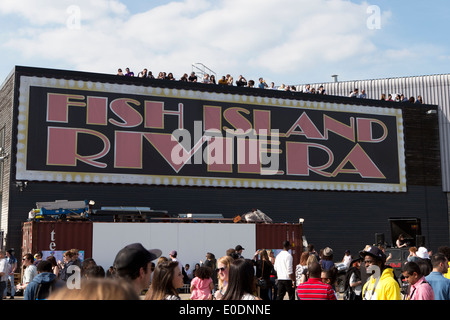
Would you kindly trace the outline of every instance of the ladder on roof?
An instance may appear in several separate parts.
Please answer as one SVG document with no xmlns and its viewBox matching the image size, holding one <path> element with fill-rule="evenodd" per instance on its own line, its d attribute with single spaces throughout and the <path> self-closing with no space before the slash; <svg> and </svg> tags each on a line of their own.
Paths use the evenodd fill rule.
<svg viewBox="0 0 450 320">
<path fill-rule="evenodd" d="M 214 75 L 217 81 L 217 76 L 216 72 L 215 72 L 201 63 L 193 63 L 192 66 L 192 72 L 195 72 L 198 78 L 198 82 L 201 82 L 205 74 L 208 74 L 209 76 Z"/>
</svg>

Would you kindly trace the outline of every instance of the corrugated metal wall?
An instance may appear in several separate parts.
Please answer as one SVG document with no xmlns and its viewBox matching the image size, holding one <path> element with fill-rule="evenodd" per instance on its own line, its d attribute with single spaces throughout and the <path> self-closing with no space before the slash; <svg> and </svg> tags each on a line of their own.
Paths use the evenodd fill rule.
<svg viewBox="0 0 450 320">
<path fill-rule="evenodd" d="M 298 264 L 300 260 L 300 256 L 302 252 L 302 224 L 256 224 L 256 245 L 257 249 L 282 249 L 283 242 L 287 240 L 291 243 L 292 247 L 292 252 L 294 267 Z"/>
<path fill-rule="evenodd" d="M 320 85 L 323 85 L 328 95 L 347 96 L 356 88 L 361 92 L 364 88 L 368 99 L 379 100 L 382 94 L 391 94 L 395 100 L 395 94 L 403 94 L 406 98 L 422 96 L 424 103 L 431 104 L 439 106 L 439 115 L 441 154 L 443 189 L 444 192 L 450 192 L 450 74 L 443 74 L 439 75 L 434 75 L 378 79 L 322 83 L 311 83 L 311 88 L 318 89 Z M 298 91 L 302 91 L 305 85 L 296 85 Z"/>
<path fill-rule="evenodd" d="M 13 132 L 13 121 L 12 117 L 14 101 L 13 97 L 14 87 L 14 82 L 15 78 L 14 75 L 10 75 L 10 77 L 5 81 L 0 89 L 0 130 L 4 130 L 5 133 L 4 140 L 0 142 L 4 150 L 5 154 L 11 154 L 12 142 L 12 137 L 10 133 Z M 0 229 L 8 234 L 8 229 L 11 222 L 11 217 L 3 213 L 8 212 L 10 201 L 10 176 L 11 172 L 7 169 L 11 164 L 11 157 L 6 157 L 2 162 L 0 176 L 1 174 L 0 183 L 1 198 L 0 205 Z"/>
<path fill-rule="evenodd" d="M 22 254 L 30 253 L 34 254 L 39 251 L 64 251 L 72 249 L 78 249 L 85 252 L 85 257 L 92 257 L 93 222 L 89 221 L 79 222 L 64 222 L 42 221 L 40 222 L 27 222 L 23 224 Z"/>
</svg>

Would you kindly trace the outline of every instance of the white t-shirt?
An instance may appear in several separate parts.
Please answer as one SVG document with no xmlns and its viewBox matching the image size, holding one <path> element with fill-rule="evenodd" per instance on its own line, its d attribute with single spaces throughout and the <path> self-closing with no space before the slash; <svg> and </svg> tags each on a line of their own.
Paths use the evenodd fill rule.
<svg viewBox="0 0 450 320">
<path fill-rule="evenodd" d="M 352 260 L 352 256 L 350 255 L 345 255 L 343 261 L 343 262 L 347 269 L 349 268 Z"/>
<path fill-rule="evenodd" d="M 26 284 L 32 281 L 33 279 L 37 274 L 37 267 L 34 265 L 30 265 L 26 267 L 23 278 L 23 283 Z"/>
<path fill-rule="evenodd" d="M 241 300 L 256 300 L 256 297 L 254 295 L 247 293 L 246 293 L 242 296 Z"/>
<path fill-rule="evenodd" d="M 4 273 L 4 275 L 0 277 L 0 281 L 7 281 L 8 276 L 8 272 L 7 259 L 5 258 L 1 259 L 0 260 L 0 273 Z"/>
<path fill-rule="evenodd" d="M 283 250 L 276 256 L 274 268 L 277 273 L 277 279 L 280 280 L 291 280 L 290 274 L 293 274 L 293 268 L 292 264 L 293 262 L 293 258 L 291 254 L 287 251 Z"/>
</svg>

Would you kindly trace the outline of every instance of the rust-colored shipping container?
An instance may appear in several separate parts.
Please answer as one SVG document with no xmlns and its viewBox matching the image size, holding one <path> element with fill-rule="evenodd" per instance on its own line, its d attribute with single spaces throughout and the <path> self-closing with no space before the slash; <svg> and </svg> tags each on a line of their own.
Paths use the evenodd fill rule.
<svg viewBox="0 0 450 320">
<path fill-rule="evenodd" d="M 64 222 L 50 221 L 41 221 L 39 222 L 33 221 L 23 223 L 22 255 L 28 253 L 34 254 L 39 251 L 64 251 L 72 249 L 78 249 L 84 251 L 84 257 L 87 258 L 92 257 L 93 222 L 89 221 Z"/>
<path fill-rule="evenodd" d="M 282 249 L 282 245 L 284 241 L 288 240 L 292 246 L 292 252 L 294 269 L 299 262 L 301 254 L 303 250 L 303 241 L 302 237 L 303 233 L 303 224 L 256 224 L 256 247 L 259 249 Z"/>
</svg>

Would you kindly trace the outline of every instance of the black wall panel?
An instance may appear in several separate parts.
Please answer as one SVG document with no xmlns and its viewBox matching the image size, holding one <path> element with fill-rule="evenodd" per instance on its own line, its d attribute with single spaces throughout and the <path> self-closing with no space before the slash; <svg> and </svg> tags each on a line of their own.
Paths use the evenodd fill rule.
<svg viewBox="0 0 450 320">
<path fill-rule="evenodd" d="M 263 211 L 277 223 L 298 223 L 298 218 L 304 218 L 304 233 L 308 241 L 315 244 L 317 249 L 329 246 L 335 250 L 337 258 L 341 259 L 346 249 L 350 249 L 353 254 L 362 249 L 367 244 L 374 244 L 374 233 L 384 233 L 390 240 L 390 228 L 388 219 L 392 217 L 419 217 L 422 222 L 422 232 L 426 239 L 426 246 L 436 250 L 439 246 L 448 244 L 448 226 L 441 221 L 447 221 L 447 202 L 445 194 L 441 192 L 439 187 L 426 187 L 417 186 L 409 187 L 408 192 L 404 194 L 383 193 L 328 192 L 285 190 L 212 188 L 198 187 L 188 188 L 155 186 L 100 185 L 38 183 L 31 183 L 22 191 L 15 190 L 9 218 L 15 222 L 17 232 L 16 237 L 10 239 L 16 247 L 20 246 L 21 237 L 20 230 L 20 223 L 26 220 L 29 210 L 35 207 L 35 202 L 61 200 L 96 200 L 95 209 L 104 206 L 146 206 L 156 210 L 167 210 L 170 214 L 187 213 L 220 213 L 229 218 L 246 213 L 254 207 Z"/>
</svg>

